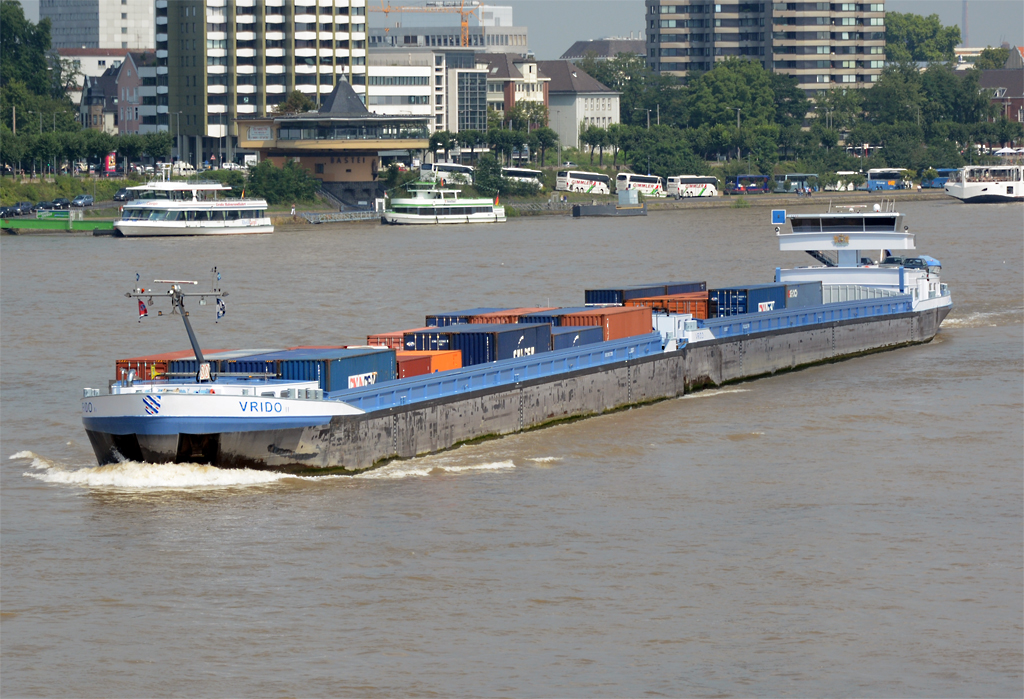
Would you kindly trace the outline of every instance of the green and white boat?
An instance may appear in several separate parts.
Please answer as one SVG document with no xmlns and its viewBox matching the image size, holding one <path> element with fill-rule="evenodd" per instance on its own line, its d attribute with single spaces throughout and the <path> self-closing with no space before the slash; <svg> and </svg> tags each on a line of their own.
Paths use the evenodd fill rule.
<svg viewBox="0 0 1024 699">
<path fill-rule="evenodd" d="M 386 208 L 381 222 L 394 225 L 458 224 L 473 223 L 497 223 L 506 221 L 505 208 L 499 205 L 497 197 L 493 201 L 488 198 L 459 198 L 460 190 L 440 187 L 434 183 L 420 182 L 406 186 L 412 197 L 392 199 L 390 207 Z"/>
</svg>

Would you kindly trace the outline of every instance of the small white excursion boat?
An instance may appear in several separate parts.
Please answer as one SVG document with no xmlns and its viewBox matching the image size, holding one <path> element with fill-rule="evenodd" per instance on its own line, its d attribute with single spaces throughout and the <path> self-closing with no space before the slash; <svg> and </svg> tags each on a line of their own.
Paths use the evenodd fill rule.
<svg viewBox="0 0 1024 699">
<path fill-rule="evenodd" d="M 124 206 L 119 219 L 112 226 L 125 237 L 214 235 L 272 233 L 274 228 L 267 214 L 268 203 L 262 198 L 219 198 L 218 193 L 230 191 L 230 187 L 214 181 L 194 182 L 157 181 L 129 188 L 136 198 Z"/>
<path fill-rule="evenodd" d="M 439 187 L 432 183 L 415 183 L 407 186 L 413 197 L 392 199 L 390 208 L 386 209 L 382 217 L 382 223 L 398 225 L 452 224 L 463 223 L 494 223 L 506 221 L 505 208 L 488 198 L 475 198 L 459 199 L 459 190 Z"/>
<path fill-rule="evenodd" d="M 1024 164 L 1007 164 L 1005 165 L 971 166 L 965 167 L 951 174 L 944 187 L 946 193 L 967 203 L 1024 202 Z"/>
</svg>

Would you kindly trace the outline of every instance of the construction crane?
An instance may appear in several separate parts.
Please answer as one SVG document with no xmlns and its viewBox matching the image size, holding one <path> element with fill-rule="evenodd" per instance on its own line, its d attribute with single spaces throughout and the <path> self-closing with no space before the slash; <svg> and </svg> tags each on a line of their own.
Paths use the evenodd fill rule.
<svg viewBox="0 0 1024 699">
<path fill-rule="evenodd" d="M 469 47 L 469 29 L 468 18 L 474 14 L 479 2 L 471 2 L 468 10 L 466 0 L 436 0 L 427 2 L 425 6 L 391 6 L 389 0 L 386 7 L 383 0 L 379 8 L 371 6 L 369 11 L 385 13 L 385 23 L 390 12 L 402 13 L 406 12 L 429 13 L 459 13 L 461 18 L 461 46 Z M 389 32 L 389 27 L 384 30 Z"/>
</svg>

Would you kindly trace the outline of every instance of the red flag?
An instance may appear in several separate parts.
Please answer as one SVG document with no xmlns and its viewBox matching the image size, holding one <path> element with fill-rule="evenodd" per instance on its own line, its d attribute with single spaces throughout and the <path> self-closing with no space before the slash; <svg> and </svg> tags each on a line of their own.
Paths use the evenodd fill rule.
<svg viewBox="0 0 1024 699">
<path fill-rule="evenodd" d="M 148 312 L 147 308 L 142 299 L 138 299 L 139 311 L 139 319 L 141 323 L 141 318 L 148 316 Z"/>
</svg>

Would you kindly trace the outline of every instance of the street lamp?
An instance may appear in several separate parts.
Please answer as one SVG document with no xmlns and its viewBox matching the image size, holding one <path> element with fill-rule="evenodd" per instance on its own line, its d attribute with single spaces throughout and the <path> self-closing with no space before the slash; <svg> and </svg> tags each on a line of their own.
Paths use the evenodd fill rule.
<svg viewBox="0 0 1024 699">
<path fill-rule="evenodd" d="M 646 111 L 647 115 L 647 128 L 649 131 L 650 125 L 650 114 L 651 110 L 643 108 L 635 108 L 634 111 Z M 659 124 L 660 122 L 660 105 L 659 107 Z"/>
<path fill-rule="evenodd" d="M 180 164 L 181 158 L 180 124 L 180 115 L 183 113 L 180 111 L 173 113 L 177 115 L 176 124 L 176 133 L 175 144 L 177 151 L 177 160 L 179 164 L 179 176 L 181 172 Z"/>
<path fill-rule="evenodd" d="M 740 121 L 741 108 L 735 108 L 737 112 L 737 159 L 739 160 L 741 157 L 741 149 L 739 137 L 740 136 L 741 120 Z"/>
</svg>

